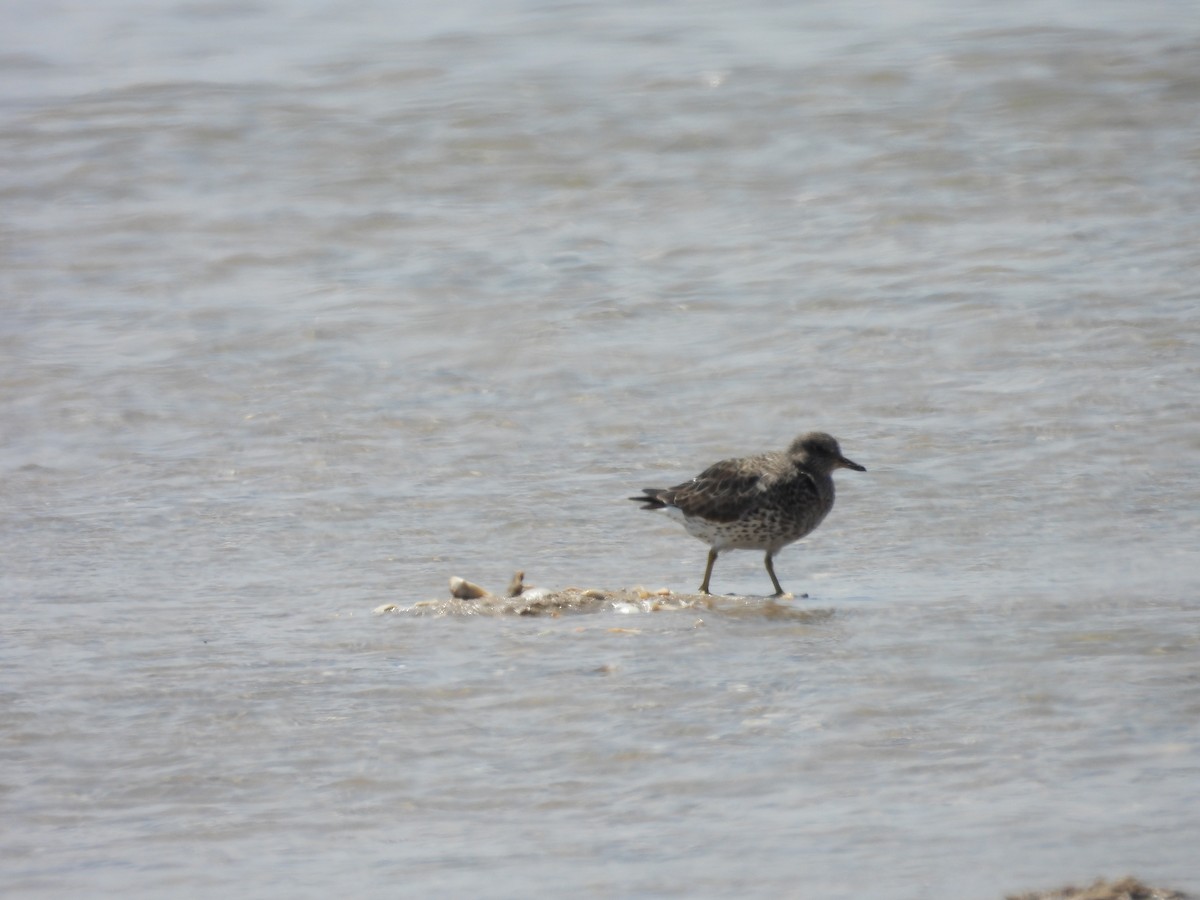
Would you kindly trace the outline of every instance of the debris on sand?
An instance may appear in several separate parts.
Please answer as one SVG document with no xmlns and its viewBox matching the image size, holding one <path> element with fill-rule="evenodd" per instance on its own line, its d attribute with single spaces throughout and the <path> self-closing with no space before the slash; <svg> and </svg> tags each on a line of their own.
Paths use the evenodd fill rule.
<svg viewBox="0 0 1200 900">
<path fill-rule="evenodd" d="M 1187 895 L 1170 889 L 1150 887 L 1131 876 L 1115 881 L 1099 879 L 1090 886 L 1081 888 L 1070 886 L 1048 891 L 1039 891 L 1007 895 L 1006 900 L 1186 900 Z"/>
<path fill-rule="evenodd" d="M 515 573 L 508 586 L 507 593 L 508 598 L 520 596 L 525 591 L 524 578 L 524 571 L 519 571 Z"/>
<path fill-rule="evenodd" d="M 385 604 L 373 610 L 376 614 L 395 613 L 429 616 L 558 616 L 568 613 L 637 613 L 686 610 L 719 612 L 728 615 L 751 615 L 815 623 L 833 616 L 832 610 L 799 608 L 775 598 L 678 594 L 664 588 L 652 591 L 640 587 L 611 590 L 606 589 L 569 587 L 555 590 L 526 585 L 523 571 L 517 571 L 502 594 L 495 594 L 480 585 L 457 576 L 449 578 L 450 597 L 416 602 L 409 605 Z"/>
<path fill-rule="evenodd" d="M 453 598 L 462 599 L 478 599 L 487 598 L 492 596 L 487 590 L 478 585 L 455 576 L 450 578 L 450 593 Z"/>
</svg>

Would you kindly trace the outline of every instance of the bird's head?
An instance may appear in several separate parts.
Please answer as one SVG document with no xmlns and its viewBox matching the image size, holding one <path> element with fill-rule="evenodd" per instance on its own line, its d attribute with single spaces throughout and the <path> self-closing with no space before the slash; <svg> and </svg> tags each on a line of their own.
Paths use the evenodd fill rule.
<svg viewBox="0 0 1200 900">
<path fill-rule="evenodd" d="M 828 474 L 839 468 L 844 468 L 865 472 L 865 468 L 842 455 L 837 440 L 827 433 L 819 432 L 810 432 L 795 439 L 789 448 L 788 455 L 812 468 Z"/>
</svg>

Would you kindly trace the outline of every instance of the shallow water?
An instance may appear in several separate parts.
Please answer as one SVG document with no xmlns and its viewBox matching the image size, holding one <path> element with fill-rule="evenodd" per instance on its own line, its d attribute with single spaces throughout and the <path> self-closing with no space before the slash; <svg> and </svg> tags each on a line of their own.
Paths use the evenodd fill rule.
<svg viewBox="0 0 1200 900">
<path fill-rule="evenodd" d="M 0 887 L 7 896 L 396 896 L 683 896 L 978 897 L 1123 873 L 1200 892 L 1200 578 L 1200 426 L 1199 24 L 1189 3 L 594 6 L 514 2 L 397 11 L 391 4 L 142 4 L 123 0 L 88 8 L 13 2 L 0 16 L 0 349 L 1 605 Z M 781 447 L 807 428 L 830 430 L 868 473 L 838 472 L 838 505 L 821 529 L 775 561 L 792 601 L 745 600 L 770 588 L 758 553 L 726 553 L 716 565 L 713 609 L 603 604 L 554 616 L 470 616 L 444 602 L 451 574 L 500 590 L 517 568 L 542 587 L 696 589 L 706 548 L 623 498 L 645 485 L 673 484 L 719 458 Z"/>
</svg>

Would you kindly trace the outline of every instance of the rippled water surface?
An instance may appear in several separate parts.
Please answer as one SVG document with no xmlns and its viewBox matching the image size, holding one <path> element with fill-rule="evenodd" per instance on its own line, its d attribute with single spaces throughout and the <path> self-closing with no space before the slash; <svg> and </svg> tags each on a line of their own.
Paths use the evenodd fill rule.
<svg viewBox="0 0 1200 900">
<path fill-rule="evenodd" d="M 0 891 L 11 897 L 583 896 L 969 898 L 1124 873 L 1200 892 L 1200 287 L 1200 22 L 1192 3 L 830 4 L 327 3 L 16 3 L 0 11 L 0 695 Z M 607 604 L 554 616 L 472 616 L 439 600 L 456 574 L 499 591 L 519 568 L 535 586 L 695 590 L 705 546 L 623 499 L 645 485 L 675 484 L 719 458 L 777 448 L 810 427 L 831 431 L 868 473 L 838 472 L 838 506 L 819 531 L 775 560 L 793 599 L 771 604 L 759 553 L 723 554 L 714 573 L 715 604 Z"/>
</svg>

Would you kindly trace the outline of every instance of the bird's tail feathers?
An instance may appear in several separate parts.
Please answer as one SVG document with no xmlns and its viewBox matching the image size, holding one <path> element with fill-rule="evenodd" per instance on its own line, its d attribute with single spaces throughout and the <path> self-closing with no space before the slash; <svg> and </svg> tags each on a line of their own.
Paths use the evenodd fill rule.
<svg viewBox="0 0 1200 900">
<path fill-rule="evenodd" d="M 646 510 L 656 510 L 665 508 L 669 503 L 668 493 L 662 489 L 654 488 L 643 488 L 643 495 L 626 498 L 626 499 L 645 504 L 639 508 Z"/>
</svg>

